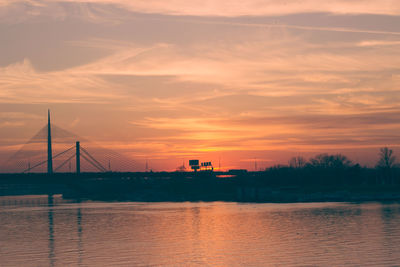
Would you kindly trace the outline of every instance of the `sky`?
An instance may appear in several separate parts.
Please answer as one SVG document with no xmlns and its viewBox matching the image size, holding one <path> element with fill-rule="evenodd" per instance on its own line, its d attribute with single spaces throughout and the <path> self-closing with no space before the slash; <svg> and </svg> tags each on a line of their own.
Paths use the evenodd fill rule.
<svg viewBox="0 0 400 267">
<path fill-rule="evenodd" d="M 135 170 L 143 170 L 145 160 L 152 170 L 172 170 L 190 159 L 212 162 L 216 168 L 228 169 L 237 168 L 264 168 L 278 164 L 286 164 L 291 156 L 310 157 L 319 153 L 342 153 L 361 165 L 375 166 L 380 147 L 387 146 L 400 154 L 400 0 L 286 0 L 201 0 L 134 0 L 0 0 L 0 162 L 7 159 L 47 123 L 47 109 L 51 109 L 53 123 L 60 127 L 132 159 L 135 163 Z"/>
</svg>

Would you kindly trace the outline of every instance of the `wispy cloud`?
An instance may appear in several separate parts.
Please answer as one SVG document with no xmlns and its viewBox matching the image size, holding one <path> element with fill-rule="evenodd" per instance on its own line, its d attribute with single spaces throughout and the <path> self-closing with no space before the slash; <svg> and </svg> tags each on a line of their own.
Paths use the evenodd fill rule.
<svg viewBox="0 0 400 267">
<path fill-rule="evenodd" d="M 22 112 L 0 112 L 0 119 L 8 119 L 12 120 L 25 119 L 32 119 L 36 120 L 38 119 L 42 119 L 41 117 L 35 114 L 31 114 Z"/>
<path fill-rule="evenodd" d="M 6 128 L 15 127 L 19 127 L 24 126 L 24 122 L 18 121 L 0 121 L 0 128 Z"/>
<path fill-rule="evenodd" d="M 64 0 L 64 2 L 85 3 L 99 3 L 116 5 L 131 9 L 137 12 L 182 15 L 211 16 L 221 16 L 272 15 L 311 12 L 350 13 L 388 14 L 393 15 L 399 14 L 400 8 L 397 0 L 356 0 L 350 1 L 342 0 L 326 1 L 322 2 L 317 0 L 289 1 L 259 0 L 244 1 L 234 0 L 192 0 L 188 1 L 180 0 L 165 1 L 159 0 L 139 0 L 135 1 L 123 0 Z M 53 2 L 48 0 L 17 0 L 15 1 L 29 3 L 32 5 L 41 5 Z M 9 5 L 11 1 L 3 0 L 0 5 Z"/>
<path fill-rule="evenodd" d="M 359 43 L 349 43 L 342 52 L 338 54 L 335 47 L 326 48 L 322 45 L 310 44 L 299 38 L 289 36 L 284 39 L 273 39 L 266 41 L 249 42 L 237 44 L 221 44 L 214 46 L 204 44 L 183 47 L 175 44 L 157 44 L 150 47 L 123 47 L 115 48 L 114 53 L 109 56 L 92 63 L 71 70 L 71 72 L 104 75 L 172 76 L 180 81 L 201 82 L 207 81 L 213 84 L 218 84 L 230 89 L 252 90 L 260 95 L 303 93 L 314 89 L 320 91 L 315 85 L 331 86 L 329 89 L 339 89 L 334 87 L 341 86 L 342 89 L 346 84 L 354 89 L 355 83 L 363 74 L 365 79 L 373 72 L 391 71 L 396 74 L 400 61 L 400 56 L 397 50 L 392 48 L 377 50 L 371 57 L 371 51 L 367 49 L 358 49 Z M 296 42 L 296 46 L 291 45 Z"/>
<path fill-rule="evenodd" d="M 68 71 L 40 73 L 35 70 L 29 60 L 25 59 L 24 61 L 13 64 L 0 69 L 0 102 L 7 103 L 99 103 L 103 103 L 119 97 L 108 91 L 109 85 L 102 79 L 95 76 L 85 75 L 79 75 L 79 73 L 69 73 Z"/>
<path fill-rule="evenodd" d="M 361 47 L 365 47 L 382 46 L 400 46 L 400 41 L 396 40 L 366 40 L 358 43 L 357 45 Z"/>
</svg>

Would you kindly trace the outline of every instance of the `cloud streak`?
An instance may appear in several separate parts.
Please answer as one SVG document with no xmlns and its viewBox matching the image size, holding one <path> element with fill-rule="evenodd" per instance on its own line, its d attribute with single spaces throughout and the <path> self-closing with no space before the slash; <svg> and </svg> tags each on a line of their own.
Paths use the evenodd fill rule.
<svg viewBox="0 0 400 267">
<path fill-rule="evenodd" d="M 45 73 L 36 72 L 29 60 L 26 59 L 22 62 L 16 63 L 0 69 L 0 85 L 1 89 L 0 96 L 0 102 L 7 103 L 99 103 L 103 103 L 119 97 L 107 91 L 107 89 L 110 85 L 103 80 L 94 76 L 82 75 L 67 72 L 69 71 Z"/>
<path fill-rule="evenodd" d="M 304 0 L 300 1 L 296 0 L 285 1 L 263 0 L 252 0 L 243 2 L 238 0 L 192 0 L 188 1 L 182 0 L 172 0 L 167 2 L 160 0 L 138 0 L 134 1 L 124 0 L 64 0 L 64 2 L 83 3 L 95 3 L 115 5 L 130 9 L 136 12 L 168 14 L 177 15 L 212 16 L 251 16 L 274 15 L 301 13 L 322 12 L 348 14 L 379 14 L 398 15 L 400 12 L 400 6 L 397 0 L 355 0 L 351 1 L 341 0 L 326 1 L 322 2 L 318 0 Z M 55 1 L 43 0 L 15 0 L 37 6 L 44 5 Z M 6 6 L 10 4 L 10 1 L 2 0 L 0 6 Z"/>
</svg>

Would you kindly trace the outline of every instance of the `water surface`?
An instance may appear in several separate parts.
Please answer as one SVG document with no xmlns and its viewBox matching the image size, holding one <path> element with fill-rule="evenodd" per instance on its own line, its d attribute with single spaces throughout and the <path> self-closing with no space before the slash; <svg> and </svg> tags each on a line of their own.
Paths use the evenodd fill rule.
<svg viewBox="0 0 400 267">
<path fill-rule="evenodd" d="M 68 203 L 59 197 L 49 198 L 45 196 L 26 196 L 22 197 L 0 197 L 0 266 L 306 266 L 387 266 L 400 265 L 400 204 L 367 203 L 361 204 L 337 203 L 253 204 L 227 203 L 223 202 L 199 203 L 162 203 L 92 202 Z"/>
</svg>

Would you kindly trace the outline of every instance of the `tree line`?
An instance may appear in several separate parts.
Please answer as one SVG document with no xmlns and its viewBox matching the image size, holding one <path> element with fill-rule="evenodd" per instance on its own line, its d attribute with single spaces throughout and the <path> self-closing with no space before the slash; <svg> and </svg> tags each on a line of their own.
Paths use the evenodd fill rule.
<svg viewBox="0 0 400 267">
<path fill-rule="evenodd" d="M 344 155 L 340 154 L 331 155 L 324 153 L 323 154 L 319 154 L 312 158 L 310 158 L 308 162 L 303 156 L 292 157 L 288 163 L 291 168 L 315 167 L 324 168 L 344 168 L 353 167 L 360 164 L 354 163 Z M 389 169 L 394 168 L 399 166 L 396 161 L 396 157 L 394 154 L 393 150 L 386 147 L 380 149 L 379 155 L 379 159 L 376 165 L 376 168 L 381 169 Z"/>
<path fill-rule="evenodd" d="M 260 183 L 272 185 L 302 185 L 322 186 L 365 185 L 400 185 L 400 166 L 397 161 L 395 156 L 393 150 L 387 147 L 382 147 L 379 152 L 379 159 L 374 168 L 362 167 L 359 163 L 355 163 L 343 154 L 326 154 L 328 153 L 319 154 L 307 160 L 307 159 L 301 156 L 292 157 L 286 166 L 277 165 L 267 169 L 261 175 L 264 179 L 255 179 Z"/>
</svg>

